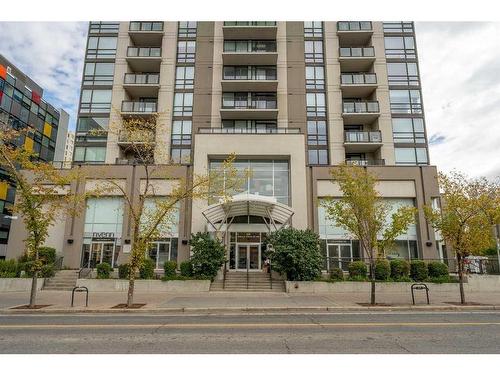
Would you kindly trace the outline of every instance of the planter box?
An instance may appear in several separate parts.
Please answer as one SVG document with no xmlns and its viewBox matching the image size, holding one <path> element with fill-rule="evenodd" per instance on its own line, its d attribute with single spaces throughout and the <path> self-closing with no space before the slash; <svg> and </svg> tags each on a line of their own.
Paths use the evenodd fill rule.
<svg viewBox="0 0 500 375">
<path fill-rule="evenodd" d="M 31 291 L 31 286 L 32 278 L 0 278 L 0 292 L 27 292 Z M 44 284 L 44 278 L 39 278 L 37 282 L 37 290 L 41 290 Z"/>
<path fill-rule="evenodd" d="M 171 292 L 175 293 L 194 292 L 208 292 L 210 287 L 210 280 L 172 280 L 168 281 L 154 280 L 135 280 L 135 291 L 142 292 Z M 128 291 L 128 280 L 118 279 L 77 279 L 77 286 L 84 286 L 88 288 L 90 292 L 105 292 Z"/>
</svg>

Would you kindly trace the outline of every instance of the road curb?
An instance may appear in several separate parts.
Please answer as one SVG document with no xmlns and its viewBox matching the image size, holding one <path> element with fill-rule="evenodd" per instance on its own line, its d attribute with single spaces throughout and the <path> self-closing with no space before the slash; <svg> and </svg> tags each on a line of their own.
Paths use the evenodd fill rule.
<svg viewBox="0 0 500 375">
<path fill-rule="evenodd" d="M 4 309 L 0 309 L 0 314 L 24 315 L 27 314 L 79 314 L 83 313 L 102 314 L 114 314 L 118 313 L 137 314 L 158 314 L 173 313 L 180 314 L 187 313 L 210 314 L 237 313 L 302 313 L 335 312 L 348 312 L 405 311 L 423 312 L 442 311 L 493 311 L 500 310 L 500 305 L 466 306 L 445 305 L 433 306 L 419 305 L 415 306 L 409 305 L 401 305 L 399 306 L 320 306 L 290 307 L 205 307 L 199 308 L 193 307 L 173 308 L 118 309 L 104 308 L 100 309 L 92 308 L 63 308 L 27 310 L 15 310 L 10 308 Z"/>
</svg>

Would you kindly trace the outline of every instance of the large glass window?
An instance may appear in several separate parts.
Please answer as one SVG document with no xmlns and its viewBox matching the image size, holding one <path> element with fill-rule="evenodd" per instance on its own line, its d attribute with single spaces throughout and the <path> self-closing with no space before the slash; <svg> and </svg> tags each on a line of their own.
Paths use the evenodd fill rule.
<svg viewBox="0 0 500 375">
<path fill-rule="evenodd" d="M 422 114 L 422 108 L 420 92 L 419 90 L 390 90 L 390 105 L 392 113 L 405 114 Z"/>
<path fill-rule="evenodd" d="M 325 93 L 319 92 L 311 92 L 306 93 L 307 117 L 322 117 L 326 116 L 326 102 Z"/>
<path fill-rule="evenodd" d="M 392 118 L 393 134 L 394 143 L 424 143 L 426 142 L 424 130 L 424 122 L 423 118 Z"/>
<path fill-rule="evenodd" d="M 197 22 L 195 21 L 180 21 L 178 25 L 178 37 L 187 38 L 195 38 L 196 36 L 197 26 Z"/>
<path fill-rule="evenodd" d="M 83 85 L 112 85 L 113 81 L 114 69 L 114 63 L 106 63 L 98 62 L 96 63 L 90 62 L 85 63 Z"/>
<path fill-rule="evenodd" d="M 175 93 L 174 98 L 174 107 L 173 116 L 192 116 L 193 104 L 193 93 Z"/>
<path fill-rule="evenodd" d="M 106 154 L 106 147 L 84 147 L 78 146 L 74 148 L 74 161 L 77 162 L 100 163 L 104 163 Z"/>
<path fill-rule="evenodd" d="M 384 37 L 385 45 L 386 58 L 410 59 L 416 58 L 415 42 L 413 36 L 404 37 L 400 36 L 394 37 Z"/>
<path fill-rule="evenodd" d="M 309 38 L 322 37 L 323 35 L 322 22 L 320 21 L 305 21 L 304 24 L 304 37 Z"/>
<path fill-rule="evenodd" d="M 414 29 L 413 26 L 413 22 L 385 22 L 384 21 L 383 26 L 384 33 L 413 33 Z"/>
<path fill-rule="evenodd" d="M 307 129 L 308 145 L 313 146 L 323 145 L 327 145 L 327 139 L 326 120 L 307 120 Z"/>
<path fill-rule="evenodd" d="M 194 41 L 178 41 L 177 52 L 177 62 L 180 63 L 194 63 L 195 61 L 195 56 L 196 42 Z"/>
<path fill-rule="evenodd" d="M 427 149 L 423 147 L 417 148 L 403 148 L 397 147 L 399 148 L 395 148 L 395 159 L 396 165 L 428 165 L 428 160 Z"/>
<path fill-rule="evenodd" d="M 106 113 L 110 111 L 111 107 L 111 100 L 112 90 L 88 89 L 82 90 L 80 112 L 83 113 Z"/>
<path fill-rule="evenodd" d="M 322 66 L 306 66 L 306 89 L 311 89 L 324 90 L 325 86 L 324 67 Z"/>
<path fill-rule="evenodd" d="M 194 66 L 178 66 L 176 69 L 176 75 L 175 88 L 178 89 L 193 89 L 194 85 Z"/>
<path fill-rule="evenodd" d="M 77 132 L 88 132 L 92 130 L 108 130 L 109 121 L 109 117 L 79 117 L 77 124 Z"/>
<path fill-rule="evenodd" d="M 324 62 L 323 53 L 323 42 L 321 41 L 317 41 L 307 40 L 303 43 L 305 43 L 305 62 L 308 63 L 322 63 Z"/>
<path fill-rule="evenodd" d="M 100 198 L 91 198 L 87 200 L 87 206 L 85 216 L 85 223 L 84 227 L 85 237 L 94 237 L 93 234 L 103 232 L 114 234 L 106 237 L 120 238 L 122 233 L 123 213 L 123 198 L 119 197 L 102 197 Z"/>
<path fill-rule="evenodd" d="M 419 80 L 417 63 L 413 62 L 409 63 L 402 62 L 400 63 L 387 63 L 388 79 L 390 85 L 399 85 L 410 86 L 419 85 Z"/>
<path fill-rule="evenodd" d="M 105 58 L 115 58 L 116 53 L 117 41 L 117 37 L 105 37 L 88 37 L 87 57 L 88 59 Z"/>
</svg>

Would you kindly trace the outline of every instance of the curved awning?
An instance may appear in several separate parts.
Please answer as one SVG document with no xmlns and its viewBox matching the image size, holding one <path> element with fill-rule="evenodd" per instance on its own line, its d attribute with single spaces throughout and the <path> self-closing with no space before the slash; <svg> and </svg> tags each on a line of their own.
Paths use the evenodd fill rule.
<svg viewBox="0 0 500 375">
<path fill-rule="evenodd" d="M 262 217 L 269 220 L 269 224 L 273 225 L 275 229 L 288 224 L 294 212 L 292 208 L 284 204 L 277 202 L 275 198 L 252 194 L 240 194 L 232 197 L 231 201 L 214 204 L 205 209 L 202 213 L 209 223 L 217 230 L 216 223 L 220 226 L 227 223 L 229 219 L 239 216 L 255 216 Z"/>
</svg>

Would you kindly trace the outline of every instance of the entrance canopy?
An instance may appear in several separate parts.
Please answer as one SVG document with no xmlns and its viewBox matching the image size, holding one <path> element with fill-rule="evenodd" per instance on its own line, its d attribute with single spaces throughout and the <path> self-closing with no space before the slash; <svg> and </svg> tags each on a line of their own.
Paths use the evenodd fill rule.
<svg viewBox="0 0 500 375">
<path fill-rule="evenodd" d="M 242 216 L 255 216 L 263 218 L 269 230 L 277 230 L 289 224 L 294 212 L 292 208 L 284 204 L 277 202 L 276 198 L 252 194 L 239 194 L 232 197 L 231 201 L 214 204 L 205 209 L 202 213 L 212 227 L 217 230 L 220 230 L 224 224 L 230 225 L 235 217 Z"/>
</svg>

